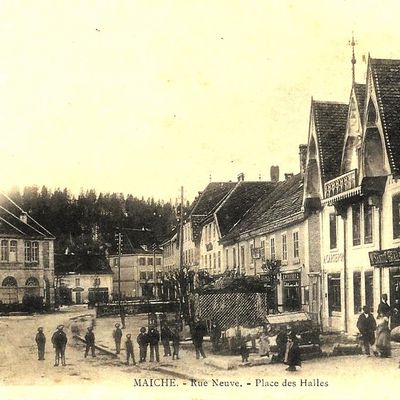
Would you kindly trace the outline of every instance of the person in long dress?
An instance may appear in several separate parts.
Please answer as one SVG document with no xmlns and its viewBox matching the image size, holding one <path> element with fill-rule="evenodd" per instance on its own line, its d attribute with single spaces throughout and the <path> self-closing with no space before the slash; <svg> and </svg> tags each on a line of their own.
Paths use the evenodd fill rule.
<svg viewBox="0 0 400 400">
<path fill-rule="evenodd" d="M 270 349 L 270 345 L 268 327 L 264 327 L 259 337 L 259 353 L 260 357 L 265 357 L 265 356 L 269 357 Z"/>
<path fill-rule="evenodd" d="M 382 311 L 378 316 L 376 322 L 377 326 L 376 331 L 376 348 L 379 353 L 380 357 L 390 357 L 391 353 L 390 334 L 389 323 L 389 319 Z"/>
</svg>

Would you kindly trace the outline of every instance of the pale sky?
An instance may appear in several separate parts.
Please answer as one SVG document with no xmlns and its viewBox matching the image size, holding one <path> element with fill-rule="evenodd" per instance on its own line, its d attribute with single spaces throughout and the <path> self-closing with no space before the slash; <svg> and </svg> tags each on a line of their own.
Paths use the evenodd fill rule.
<svg viewBox="0 0 400 400">
<path fill-rule="evenodd" d="M 348 44 L 353 29 L 358 43 L 356 73 L 358 82 L 364 82 L 366 66 L 362 61 L 362 54 L 383 58 L 400 58 L 400 34 L 397 1 L 358 1 L 186 0 L 98 1 L 54 0 L 10 1 L 2 0 L 0 4 L 0 122 L 1 132 L 0 161 L 0 189 L 7 190 L 13 186 L 33 185 L 68 188 L 77 194 L 81 188 L 130 193 L 137 196 L 176 199 L 183 184 L 188 201 L 205 187 L 211 173 L 213 181 L 236 180 L 237 173 L 244 172 L 247 180 L 269 179 L 269 166 L 279 164 L 281 172 L 298 172 L 298 145 L 307 141 L 310 99 L 348 102 L 351 83 L 351 48 Z"/>
</svg>

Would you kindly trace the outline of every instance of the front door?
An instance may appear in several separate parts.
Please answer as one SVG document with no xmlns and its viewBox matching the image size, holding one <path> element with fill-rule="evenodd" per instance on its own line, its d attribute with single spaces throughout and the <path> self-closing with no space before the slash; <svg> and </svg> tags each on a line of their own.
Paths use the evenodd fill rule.
<svg viewBox="0 0 400 400">
<path fill-rule="evenodd" d="M 75 302 L 76 304 L 80 304 L 82 303 L 82 299 L 81 292 L 76 292 L 75 295 L 76 299 L 75 297 Z"/>
</svg>

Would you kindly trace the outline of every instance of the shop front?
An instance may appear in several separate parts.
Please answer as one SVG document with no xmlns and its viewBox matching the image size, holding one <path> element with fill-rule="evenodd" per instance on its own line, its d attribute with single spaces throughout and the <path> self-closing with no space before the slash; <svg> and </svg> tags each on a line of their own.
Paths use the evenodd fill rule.
<svg viewBox="0 0 400 400">
<path fill-rule="evenodd" d="M 375 268 L 380 268 L 380 277 L 386 276 L 389 280 L 388 285 L 383 285 L 383 282 L 381 282 L 380 287 L 388 288 L 389 299 L 389 303 L 393 305 L 396 303 L 396 299 L 400 303 L 400 248 L 395 248 L 387 249 L 379 251 L 374 251 L 369 253 L 369 257 L 371 266 Z M 387 271 L 388 269 L 388 273 L 383 273 Z"/>
<path fill-rule="evenodd" d="M 301 309 L 301 276 L 300 272 L 291 272 L 289 273 L 282 273 L 283 297 L 283 307 L 284 311 L 297 311 Z"/>
</svg>

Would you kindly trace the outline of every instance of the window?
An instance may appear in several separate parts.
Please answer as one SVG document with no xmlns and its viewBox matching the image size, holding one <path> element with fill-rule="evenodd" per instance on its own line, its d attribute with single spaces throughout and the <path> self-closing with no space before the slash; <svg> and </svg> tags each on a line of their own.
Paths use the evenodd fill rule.
<svg viewBox="0 0 400 400">
<path fill-rule="evenodd" d="M 156 265 L 159 266 L 161 265 L 161 258 L 156 258 Z"/>
<path fill-rule="evenodd" d="M 141 273 L 140 271 L 140 280 L 146 280 L 146 272 L 142 271 Z"/>
<path fill-rule="evenodd" d="M 254 244 L 250 244 L 250 263 L 253 264 L 254 262 Z"/>
<path fill-rule="evenodd" d="M 293 256 L 294 258 L 298 258 L 299 256 L 299 232 L 297 231 L 293 233 Z"/>
<path fill-rule="evenodd" d="M 204 267 L 207 268 L 207 255 L 205 255 L 204 258 Z"/>
<path fill-rule="evenodd" d="M 216 253 L 213 253 L 213 268 L 215 271 L 216 267 Z"/>
<path fill-rule="evenodd" d="M 261 240 L 261 245 L 260 243 L 261 251 L 260 255 L 263 262 L 264 260 L 265 262 L 265 240 Z"/>
<path fill-rule="evenodd" d="M 392 201 L 392 211 L 393 231 L 393 238 L 396 239 L 400 238 L 400 193 L 393 196 Z"/>
<path fill-rule="evenodd" d="M 226 268 L 230 267 L 229 266 L 228 259 L 228 255 L 229 253 L 227 248 L 226 251 L 226 256 L 225 254 L 226 260 Z"/>
<path fill-rule="evenodd" d="M 330 249 L 336 249 L 337 247 L 337 217 L 335 213 L 331 213 L 330 215 L 329 213 L 329 219 L 330 239 Z"/>
<path fill-rule="evenodd" d="M 25 241 L 25 262 L 30 262 L 31 260 L 32 251 L 31 250 L 31 242 L 27 241 L 26 243 Z"/>
<path fill-rule="evenodd" d="M 147 278 L 150 280 L 154 279 L 153 278 L 153 272 L 151 271 L 147 273 Z"/>
<path fill-rule="evenodd" d="M 17 242 L 16 240 L 12 240 L 11 239 L 10 244 L 9 261 L 14 262 L 18 261 L 17 260 Z M 46 241 L 47 245 L 49 244 Z"/>
<path fill-rule="evenodd" d="M 101 283 L 101 282 L 100 278 L 96 277 L 95 279 L 94 277 L 94 287 L 99 287 Z"/>
<path fill-rule="evenodd" d="M 367 202 L 364 202 L 364 243 L 372 243 L 373 239 L 373 206 L 368 204 Z"/>
<path fill-rule="evenodd" d="M 212 257 L 210 253 L 209 255 L 209 267 L 211 270 L 212 266 Z"/>
<path fill-rule="evenodd" d="M 31 261 L 34 262 L 38 262 L 39 260 L 39 243 L 37 242 L 32 242 L 32 252 Z"/>
<path fill-rule="evenodd" d="M 271 238 L 270 241 L 270 254 L 271 260 L 275 260 L 276 256 L 275 249 L 275 238 Z"/>
<path fill-rule="evenodd" d="M 214 223 L 213 225 L 213 238 L 215 238 L 216 234 L 216 228 Z"/>
<path fill-rule="evenodd" d="M 153 258 L 152 257 L 148 257 L 147 260 L 147 265 L 148 265 L 152 266 L 153 264 Z"/>
<path fill-rule="evenodd" d="M 218 251 L 218 270 L 221 271 L 221 253 L 222 252 Z"/>
<path fill-rule="evenodd" d="M 366 272 L 365 273 L 365 305 L 370 308 L 371 312 L 372 311 L 374 307 L 373 300 L 373 291 L 374 293 L 373 286 L 373 273 L 372 271 L 368 271 Z"/>
<path fill-rule="evenodd" d="M 80 286 L 80 278 L 75 278 L 75 286 L 78 287 Z"/>
<path fill-rule="evenodd" d="M 354 272 L 353 275 L 353 287 L 354 307 L 354 314 L 358 314 L 362 311 L 361 298 L 361 273 L 359 272 Z"/>
<path fill-rule="evenodd" d="M 146 259 L 143 257 L 139 257 L 139 265 L 141 266 L 145 266 L 146 264 Z"/>
<path fill-rule="evenodd" d="M 341 312 L 341 291 L 340 278 L 340 274 L 329 274 L 328 277 L 328 300 L 329 314 L 331 317 L 333 311 Z"/>
<path fill-rule="evenodd" d="M 234 248 L 232 250 L 233 262 L 233 266 L 235 269 L 237 265 L 236 258 L 236 248 Z"/>
<path fill-rule="evenodd" d="M 245 266 L 245 247 L 243 246 L 242 245 L 240 251 L 241 251 L 240 255 L 241 253 L 241 262 L 240 260 L 241 264 L 240 265 L 243 269 Z"/>
<path fill-rule="evenodd" d="M 282 237 L 282 260 L 286 261 L 287 259 L 287 238 L 286 234 L 283 234 Z"/>
<path fill-rule="evenodd" d="M 1 261 L 8 261 L 9 257 L 8 256 L 8 240 L 1 240 L 1 258 L 0 256 Z"/>
<path fill-rule="evenodd" d="M 352 216 L 353 236 L 353 246 L 361 245 L 359 244 L 361 243 L 360 236 L 361 232 L 360 225 L 360 220 L 361 216 L 360 209 L 360 204 L 356 204 L 352 206 Z"/>
</svg>

